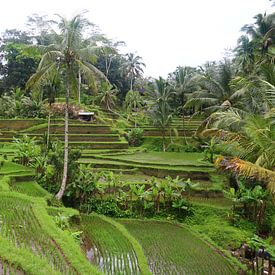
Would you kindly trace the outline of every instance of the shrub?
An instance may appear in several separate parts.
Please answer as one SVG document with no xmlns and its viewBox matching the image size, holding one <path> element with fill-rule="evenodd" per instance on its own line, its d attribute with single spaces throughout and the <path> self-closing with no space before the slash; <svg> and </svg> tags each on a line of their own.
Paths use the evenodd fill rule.
<svg viewBox="0 0 275 275">
<path fill-rule="evenodd" d="M 134 128 L 132 129 L 131 129 L 129 133 L 127 135 L 127 139 L 129 143 L 130 146 L 140 146 L 143 142 L 143 129 L 139 128 Z"/>
</svg>

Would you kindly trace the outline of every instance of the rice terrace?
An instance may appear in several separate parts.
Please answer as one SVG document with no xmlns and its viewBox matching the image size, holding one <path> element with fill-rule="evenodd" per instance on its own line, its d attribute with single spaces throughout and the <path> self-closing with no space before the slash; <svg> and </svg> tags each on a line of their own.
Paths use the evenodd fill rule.
<svg viewBox="0 0 275 275">
<path fill-rule="evenodd" d="M 243 274 L 275 274 L 275 120 L 275 13 L 257 14 L 251 24 L 242 27 L 242 34 L 230 56 L 226 56 L 220 61 L 208 62 L 197 67 L 179 66 L 165 78 L 147 77 L 144 72 L 146 66 L 141 57 L 133 53 L 123 54 L 120 49 L 122 42 L 110 39 L 88 20 L 83 11 L 72 18 L 30 15 L 25 30 L 7 29 L 0 37 L 0 269 L 0 275 L 21 274 L 191 274 L 212 275 Z"/>
</svg>

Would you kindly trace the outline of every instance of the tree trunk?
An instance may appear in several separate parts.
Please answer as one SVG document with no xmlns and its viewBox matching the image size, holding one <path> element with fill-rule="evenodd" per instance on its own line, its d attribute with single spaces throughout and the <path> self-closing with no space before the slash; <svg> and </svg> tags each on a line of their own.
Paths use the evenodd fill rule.
<svg viewBox="0 0 275 275">
<path fill-rule="evenodd" d="M 165 129 L 162 129 L 162 140 L 163 148 L 163 152 L 167 151 L 166 150 L 165 141 Z"/>
<path fill-rule="evenodd" d="M 70 95 L 69 88 L 69 82 L 68 84 L 66 94 L 65 116 L 65 127 L 64 146 L 64 163 L 63 176 L 61 186 L 59 191 L 56 195 L 56 199 L 61 200 L 64 194 L 66 188 L 68 169 L 68 137 L 69 119 L 69 113 L 68 115 L 69 107 L 69 93 Z"/>
<path fill-rule="evenodd" d="M 48 120 L 47 135 L 46 147 L 46 151 L 48 151 L 49 142 L 50 138 L 50 130 L 51 116 L 50 112 L 49 110 Z"/>
<path fill-rule="evenodd" d="M 184 142 L 185 140 L 185 144 L 186 146 L 188 142 L 187 141 L 185 127 L 186 123 L 185 122 L 184 112 L 182 112 L 182 120 L 183 132 Z"/>
<path fill-rule="evenodd" d="M 81 74 L 79 69 L 78 71 L 78 101 L 80 105 L 81 103 Z"/>
<path fill-rule="evenodd" d="M 268 261 L 268 275 L 272 275 L 272 270 L 273 268 L 272 261 L 270 258 Z"/>
<path fill-rule="evenodd" d="M 131 75 L 130 88 L 131 92 L 133 89 L 133 75 Z"/>
</svg>

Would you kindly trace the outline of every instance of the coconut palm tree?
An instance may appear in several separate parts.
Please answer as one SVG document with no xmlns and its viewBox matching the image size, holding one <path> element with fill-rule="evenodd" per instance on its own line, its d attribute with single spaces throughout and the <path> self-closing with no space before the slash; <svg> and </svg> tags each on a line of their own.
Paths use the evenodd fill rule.
<svg viewBox="0 0 275 275">
<path fill-rule="evenodd" d="M 92 52 L 89 46 L 82 48 L 83 44 L 83 33 L 90 24 L 88 20 L 83 17 L 83 14 L 79 14 L 68 20 L 63 17 L 59 16 L 60 21 L 58 25 L 60 33 L 56 35 L 56 41 L 52 45 L 44 47 L 40 46 L 39 48 L 44 52 L 36 72 L 29 80 L 27 84 L 28 88 L 36 89 L 47 84 L 53 76 L 59 74 L 63 78 L 66 88 L 65 120 L 64 156 L 64 166 L 62 182 L 59 192 L 55 195 L 58 200 L 61 199 L 65 191 L 67 181 L 68 165 L 68 144 L 69 146 L 68 135 L 69 125 L 68 121 L 69 99 L 72 94 L 76 94 L 77 88 L 77 75 L 78 69 L 88 82 L 93 82 L 95 77 L 96 76 L 105 79 L 105 76 L 96 67 L 92 65 L 91 60 Z"/>
<path fill-rule="evenodd" d="M 236 55 L 236 61 L 241 70 L 246 74 L 250 73 L 253 71 L 255 63 L 255 50 L 256 46 L 254 40 L 250 41 L 249 37 L 245 35 L 242 35 L 238 40 L 238 44 L 234 51 L 235 51 Z"/>
<path fill-rule="evenodd" d="M 126 109 L 128 113 L 131 113 L 133 111 L 138 111 L 143 105 L 143 99 L 141 95 L 138 91 L 134 91 L 130 90 L 126 95 L 124 104 L 125 104 Z"/>
<path fill-rule="evenodd" d="M 141 68 L 146 66 L 145 63 L 142 62 L 142 58 L 140 56 L 136 56 L 132 53 L 129 53 L 125 55 L 127 59 L 125 63 L 124 68 L 128 76 L 129 78 L 130 76 L 130 90 L 133 90 L 134 79 L 142 75 L 143 71 L 143 68 Z"/>
<path fill-rule="evenodd" d="M 231 82 L 234 77 L 234 69 L 233 65 L 230 61 L 226 60 L 218 65 L 208 68 L 204 71 L 197 78 L 200 88 L 191 95 L 184 106 L 184 108 L 195 108 L 196 111 L 203 110 L 208 115 L 216 111 L 221 110 L 226 110 L 230 108 L 236 108 L 240 107 L 240 103 L 239 98 L 243 95 L 244 91 L 238 91 L 233 90 L 231 86 Z"/>
<path fill-rule="evenodd" d="M 265 14 L 258 14 L 254 16 L 255 22 L 256 23 L 251 24 L 247 24 L 243 26 L 241 30 L 245 32 L 250 35 L 254 39 L 260 39 L 264 38 L 269 31 L 274 28 L 275 13 L 274 12 L 270 14 L 263 13 Z"/>
<path fill-rule="evenodd" d="M 243 26 L 242 31 L 246 32 L 249 35 L 256 46 L 255 48 L 258 53 L 263 61 L 267 61 L 270 62 L 269 51 L 271 47 L 274 51 L 274 47 L 275 39 L 274 41 L 275 27 L 275 12 L 274 12 L 270 14 L 263 13 L 265 14 L 258 14 L 254 16 L 255 22 L 254 24 L 247 24 Z M 273 60 L 274 62 L 274 58 L 273 56 Z"/>
<path fill-rule="evenodd" d="M 100 102 L 104 107 L 106 110 L 111 111 L 115 105 L 117 98 L 117 96 L 118 90 L 111 85 L 110 83 L 104 82 L 101 85 L 101 90 L 98 96 Z"/>
<path fill-rule="evenodd" d="M 155 83 L 155 90 L 149 95 L 150 99 L 149 108 L 149 113 L 152 121 L 154 125 L 161 129 L 162 135 L 163 152 L 164 151 L 166 150 L 165 137 L 165 133 L 169 128 L 171 124 L 173 111 L 170 104 L 171 99 L 174 92 L 172 88 L 167 81 L 160 77 Z"/>
<path fill-rule="evenodd" d="M 275 137 L 274 116 L 268 117 L 251 115 L 251 114 L 244 118 L 240 116 L 237 118 L 237 113 L 233 113 L 231 110 L 226 112 L 217 114 L 217 121 L 212 123 L 211 129 L 207 129 L 202 132 L 202 136 L 215 136 L 222 142 L 227 152 L 246 160 L 268 169 L 273 169 L 275 162 L 274 156 L 275 152 L 275 144 L 274 146 Z"/>
<path fill-rule="evenodd" d="M 176 96 L 179 98 L 180 102 L 179 111 L 181 112 L 182 118 L 183 134 L 185 137 L 185 118 L 184 113 L 185 115 L 184 104 L 185 104 L 187 99 L 187 95 L 191 93 L 196 87 L 196 83 L 194 80 L 194 78 L 196 71 L 194 68 L 190 67 L 178 67 L 175 72 L 174 75 L 174 79 L 173 83 Z"/>
</svg>

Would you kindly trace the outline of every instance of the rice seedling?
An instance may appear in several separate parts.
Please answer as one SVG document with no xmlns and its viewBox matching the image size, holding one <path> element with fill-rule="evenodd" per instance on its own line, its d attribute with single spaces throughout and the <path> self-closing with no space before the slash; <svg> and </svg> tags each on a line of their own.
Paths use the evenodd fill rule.
<svg viewBox="0 0 275 275">
<path fill-rule="evenodd" d="M 120 221 L 139 242 L 142 246 L 149 263 L 150 270 L 154 274 L 210 274 L 235 274 L 234 270 L 227 260 L 210 246 L 184 228 L 178 225 L 166 222 L 133 220 L 122 220 Z"/>
<path fill-rule="evenodd" d="M 118 230 L 111 224 L 105 221 L 99 217 L 95 215 L 90 215 L 88 216 L 82 216 L 82 229 L 84 233 L 85 237 L 85 241 L 83 247 L 86 253 L 88 259 L 94 264 L 98 266 L 104 273 L 109 274 L 141 274 L 140 269 L 138 264 L 138 260 L 136 254 L 132 245 L 126 237 Z"/>
<path fill-rule="evenodd" d="M 76 270 L 72 267 L 56 241 L 44 231 L 34 213 L 32 203 L 26 199 L 22 198 L 14 198 L 4 194 L 1 194 L 0 205 L 0 236 L 10 241 L 18 248 L 25 248 L 29 250 L 34 254 L 43 258 L 46 258 L 52 267 L 54 269 L 63 273 L 70 274 L 77 274 Z"/>
</svg>

